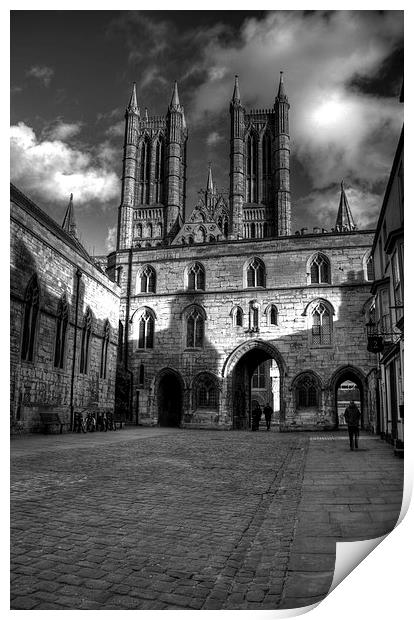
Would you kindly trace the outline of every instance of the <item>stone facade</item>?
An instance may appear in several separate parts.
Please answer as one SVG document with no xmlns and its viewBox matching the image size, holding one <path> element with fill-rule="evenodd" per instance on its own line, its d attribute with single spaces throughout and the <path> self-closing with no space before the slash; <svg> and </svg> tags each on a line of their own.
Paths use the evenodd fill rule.
<svg viewBox="0 0 414 620">
<path fill-rule="evenodd" d="M 370 282 L 365 279 L 364 260 L 371 247 L 373 232 L 366 231 L 288 237 L 275 239 L 231 241 L 187 247 L 171 247 L 116 253 L 116 261 L 122 272 L 121 320 L 127 328 L 125 334 L 129 367 L 135 379 L 134 409 L 141 424 L 157 424 L 165 413 L 165 390 L 173 390 L 177 397 L 179 412 L 171 407 L 169 423 L 177 422 L 185 426 L 203 426 L 228 428 L 248 426 L 250 399 L 250 377 L 258 364 L 268 359 L 276 360 L 280 375 L 280 424 L 282 429 L 304 428 L 331 428 L 337 425 L 335 402 L 336 391 L 341 381 L 350 378 L 360 384 L 364 413 L 367 417 L 366 377 L 374 363 L 374 357 L 366 351 L 364 307 L 370 298 Z M 329 343 L 314 342 L 314 309 L 321 302 L 329 314 Z M 317 388 L 316 401 L 308 406 L 298 406 L 297 383 L 303 373 L 311 377 Z M 201 374 L 208 375 L 216 391 L 213 407 L 199 406 L 196 399 L 197 381 Z M 329 282 L 314 283 L 310 281 L 310 263 L 315 256 L 325 256 L 329 263 Z M 205 330 L 200 342 L 188 341 L 189 319 L 191 328 L 194 309 L 198 314 Z M 264 269 L 264 281 L 252 287 L 247 271 L 253 260 L 258 260 Z M 142 291 L 142 273 L 149 267 L 154 271 L 154 285 L 151 292 Z M 144 314 L 153 319 L 153 337 L 148 347 L 142 332 Z M 199 290 L 188 277 L 193 265 L 198 265 L 204 274 Z M 274 324 L 269 320 L 269 309 L 276 308 Z M 240 309 L 239 324 L 235 320 L 235 309 Z M 163 388 L 166 376 L 171 378 Z"/>
<path fill-rule="evenodd" d="M 69 429 L 74 412 L 92 405 L 96 412 L 113 412 L 118 338 L 119 289 L 93 262 L 76 238 L 64 230 L 12 185 L 11 192 L 11 412 L 12 430 L 38 431 L 45 430 L 41 415 L 56 413 L 65 430 Z M 88 307 L 91 312 L 89 343 L 83 340 L 84 316 Z M 33 341 L 25 340 L 28 331 L 32 331 Z M 80 372 L 82 349 L 84 372 Z M 75 332 L 76 336 L 76 349 L 74 352 Z M 61 337 L 58 344 L 58 329 Z"/>
</svg>

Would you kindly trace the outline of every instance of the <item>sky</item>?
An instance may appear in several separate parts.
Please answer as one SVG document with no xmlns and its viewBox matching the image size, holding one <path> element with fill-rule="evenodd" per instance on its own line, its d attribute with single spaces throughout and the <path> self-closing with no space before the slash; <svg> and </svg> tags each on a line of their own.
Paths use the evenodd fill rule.
<svg viewBox="0 0 414 620">
<path fill-rule="evenodd" d="M 137 84 L 138 102 L 142 112 L 147 106 L 149 114 L 166 114 L 174 81 L 178 81 L 180 100 L 184 107 L 189 133 L 187 152 L 188 172 L 187 216 L 198 201 L 198 190 L 205 188 L 209 161 L 219 190 L 229 193 L 229 105 L 236 73 L 239 77 L 242 104 L 248 109 L 273 107 L 281 70 L 290 104 L 292 231 L 319 226 L 332 230 L 339 204 L 340 183 L 343 178 L 351 210 L 359 229 L 375 228 L 403 121 L 403 106 L 399 100 L 403 77 L 403 11 L 159 11 L 11 11 L 10 50 L 11 118 L 11 181 L 61 224 L 72 192 L 79 234 L 86 249 L 97 256 L 115 249 L 117 212 L 119 207 L 125 110 L 134 80 Z"/>
</svg>

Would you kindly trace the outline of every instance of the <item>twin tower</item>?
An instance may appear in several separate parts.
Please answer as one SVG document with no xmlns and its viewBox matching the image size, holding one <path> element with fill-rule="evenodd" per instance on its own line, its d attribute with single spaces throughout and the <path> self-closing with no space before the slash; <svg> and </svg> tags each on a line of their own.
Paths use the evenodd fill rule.
<svg viewBox="0 0 414 620">
<path fill-rule="evenodd" d="M 138 106 L 135 83 L 126 112 L 121 204 L 119 210 L 117 250 L 129 249 L 135 245 L 148 247 L 171 244 L 183 223 L 186 199 L 186 182 L 187 168 L 186 149 L 188 134 L 183 107 L 179 100 L 177 83 L 175 82 L 171 101 L 166 116 L 148 116 L 147 109 L 142 115 Z M 230 223 L 229 230 L 225 231 L 229 239 L 260 238 L 290 235 L 291 217 L 290 172 L 289 104 L 284 87 L 282 72 L 273 108 L 248 111 L 242 105 L 237 75 L 230 107 L 231 126 L 230 139 L 230 177 L 229 200 Z"/>
</svg>

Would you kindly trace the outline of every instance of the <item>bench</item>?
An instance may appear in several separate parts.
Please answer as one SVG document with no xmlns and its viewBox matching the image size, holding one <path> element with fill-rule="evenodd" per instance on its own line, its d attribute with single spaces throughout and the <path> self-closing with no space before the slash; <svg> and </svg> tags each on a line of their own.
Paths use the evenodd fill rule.
<svg viewBox="0 0 414 620">
<path fill-rule="evenodd" d="M 40 418 L 44 427 L 44 432 L 48 434 L 50 427 L 59 427 L 59 433 L 62 434 L 63 430 L 63 424 L 60 420 L 59 416 L 56 412 L 52 411 L 39 411 Z"/>
</svg>

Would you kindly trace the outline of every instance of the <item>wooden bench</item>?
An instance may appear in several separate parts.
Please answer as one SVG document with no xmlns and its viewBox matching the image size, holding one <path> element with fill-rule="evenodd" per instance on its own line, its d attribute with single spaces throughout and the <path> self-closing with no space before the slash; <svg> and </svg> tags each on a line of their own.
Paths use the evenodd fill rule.
<svg viewBox="0 0 414 620">
<path fill-rule="evenodd" d="M 54 411 L 38 411 L 43 425 L 45 434 L 48 434 L 50 427 L 59 427 L 59 433 L 62 434 L 63 430 L 63 424 L 60 420 L 59 415 Z"/>
</svg>

